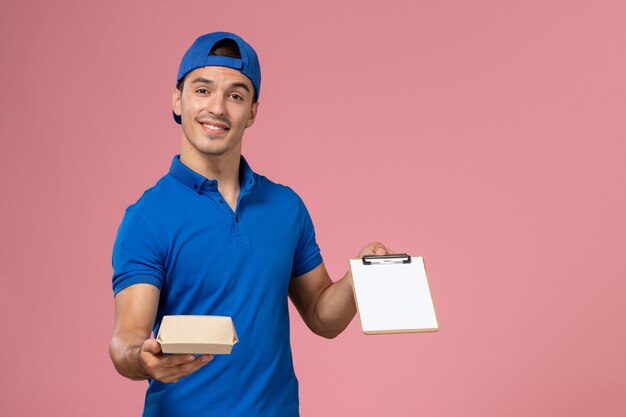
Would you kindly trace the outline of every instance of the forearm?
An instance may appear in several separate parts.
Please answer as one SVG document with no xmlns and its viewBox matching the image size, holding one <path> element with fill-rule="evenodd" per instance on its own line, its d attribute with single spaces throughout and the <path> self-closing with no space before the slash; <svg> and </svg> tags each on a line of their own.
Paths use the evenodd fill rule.
<svg viewBox="0 0 626 417">
<path fill-rule="evenodd" d="M 315 307 L 315 313 L 319 326 L 316 333 L 324 337 L 333 338 L 340 334 L 350 323 L 356 313 L 356 306 L 351 281 L 350 271 L 342 279 L 329 286 L 323 291 L 318 300 Z"/>
<path fill-rule="evenodd" d="M 109 349 L 110 356 L 117 371 L 122 375 L 133 380 L 144 380 L 149 377 L 142 368 L 139 361 L 139 353 L 143 344 L 147 338 L 141 335 L 127 331 L 115 333 L 110 342 Z"/>
<path fill-rule="evenodd" d="M 305 274 L 292 278 L 289 287 L 289 296 L 305 322 L 314 333 L 327 338 L 333 338 L 340 334 L 348 325 L 356 313 L 356 305 L 354 297 L 352 274 L 349 272 L 340 280 L 334 283 L 329 276 L 323 263 Z M 366 255 L 383 255 L 387 253 L 385 246 L 377 242 L 372 242 L 361 249 L 358 256 L 360 258 Z"/>
</svg>

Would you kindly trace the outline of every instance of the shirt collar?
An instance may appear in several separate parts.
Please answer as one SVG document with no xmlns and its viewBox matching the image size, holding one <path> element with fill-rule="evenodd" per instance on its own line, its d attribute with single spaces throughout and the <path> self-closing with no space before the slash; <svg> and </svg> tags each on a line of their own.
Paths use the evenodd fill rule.
<svg viewBox="0 0 626 417">
<path fill-rule="evenodd" d="M 207 178 L 193 170 L 180 161 L 180 153 L 173 158 L 169 173 L 178 180 L 198 193 L 205 191 L 213 192 L 217 192 L 218 188 L 218 180 Z M 241 156 L 240 165 L 240 169 L 241 191 L 247 193 L 254 185 L 256 181 L 256 175 L 251 168 L 243 156 Z"/>
</svg>

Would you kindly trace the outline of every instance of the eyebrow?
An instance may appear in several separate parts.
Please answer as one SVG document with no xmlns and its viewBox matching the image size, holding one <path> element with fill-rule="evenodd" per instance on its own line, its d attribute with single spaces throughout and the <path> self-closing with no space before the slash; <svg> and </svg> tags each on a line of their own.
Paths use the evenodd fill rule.
<svg viewBox="0 0 626 417">
<path fill-rule="evenodd" d="M 213 84 L 214 82 L 213 80 L 202 77 L 196 77 L 190 82 L 193 84 L 202 83 L 209 84 Z M 235 82 L 229 85 L 230 88 L 241 88 L 247 91 L 248 92 L 250 92 L 250 88 L 245 83 L 241 82 Z"/>
</svg>

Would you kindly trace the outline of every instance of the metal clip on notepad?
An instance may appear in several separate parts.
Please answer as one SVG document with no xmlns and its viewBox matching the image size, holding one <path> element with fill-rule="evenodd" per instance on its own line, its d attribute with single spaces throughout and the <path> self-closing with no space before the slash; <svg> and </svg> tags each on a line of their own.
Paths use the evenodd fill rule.
<svg viewBox="0 0 626 417">
<path fill-rule="evenodd" d="M 385 264 L 396 264 L 400 263 L 405 264 L 411 263 L 411 256 L 407 254 L 390 254 L 386 255 L 367 255 L 362 257 L 362 261 L 364 265 Z"/>
</svg>

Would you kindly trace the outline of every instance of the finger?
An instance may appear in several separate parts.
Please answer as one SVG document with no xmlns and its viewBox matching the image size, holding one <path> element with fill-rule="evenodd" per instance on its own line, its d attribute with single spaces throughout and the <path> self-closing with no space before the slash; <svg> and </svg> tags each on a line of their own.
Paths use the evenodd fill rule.
<svg viewBox="0 0 626 417">
<path fill-rule="evenodd" d="M 161 353 L 161 347 L 159 342 L 154 339 L 147 339 L 142 345 L 141 351 L 149 352 L 153 354 L 157 354 Z"/>
<path fill-rule="evenodd" d="M 183 363 L 176 366 L 168 369 L 167 376 L 164 377 L 164 379 L 175 381 L 196 371 L 206 365 L 213 360 L 213 355 L 203 355 L 196 358 L 192 361 L 188 363 Z"/>
<path fill-rule="evenodd" d="M 194 361 L 180 365 L 178 368 L 183 370 L 188 374 L 204 366 L 213 360 L 213 355 L 202 355 L 195 358 Z"/>
<path fill-rule="evenodd" d="M 169 355 L 165 355 L 162 360 L 162 366 L 169 368 L 175 368 L 182 365 L 188 364 L 193 362 L 197 359 L 195 355 L 191 354 L 173 354 Z"/>
<path fill-rule="evenodd" d="M 358 257 L 361 258 L 364 256 L 368 256 L 377 255 L 376 249 L 380 246 L 384 247 L 385 246 L 378 242 L 371 242 L 360 250 Z"/>
<path fill-rule="evenodd" d="M 161 352 L 160 344 L 153 339 L 146 339 L 141 346 L 138 357 L 138 364 L 141 371 L 144 376 L 153 377 L 163 355 Z"/>
<path fill-rule="evenodd" d="M 186 366 L 187 364 L 191 364 L 200 363 L 205 364 L 209 362 L 213 359 L 213 355 L 200 355 L 196 357 L 195 355 L 166 355 L 164 365 L 167 367 L 174 368 L 180 366 Z"/>
<path fill-rule="evenodd" d="M 373 251 L 375 255 L 383 255 L 387 254 L 387 251 L 385 247 L 382 243 L 377 242 L 374 244 Z"/>
<path fill-rule="evenodd" d="M 387 250 L 383 247 L 378 247 L 374 250 L 376 256 L 377 255 L 383 255 L 387 254 Z"/>
</svg>

